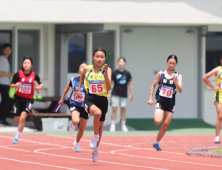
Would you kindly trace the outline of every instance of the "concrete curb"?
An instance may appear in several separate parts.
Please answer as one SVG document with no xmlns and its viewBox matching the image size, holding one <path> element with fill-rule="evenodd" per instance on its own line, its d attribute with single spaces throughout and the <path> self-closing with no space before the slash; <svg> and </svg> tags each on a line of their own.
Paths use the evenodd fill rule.
<svg viewBox="0 0 222 170">
<path fill-rule="evenodd" d="M 204 147 L 202 148 L 196 148 L 187 150 L 187 153 L 185 154 L 190 155 L 198 155 L 202 156 L 211 157 L 222 158 L 222 154 L 215 154 L 207 152 L 203 152 L 206 151 L 207 151 L 218 148 L 222 148 L 220 147 Z"/>
</svg>

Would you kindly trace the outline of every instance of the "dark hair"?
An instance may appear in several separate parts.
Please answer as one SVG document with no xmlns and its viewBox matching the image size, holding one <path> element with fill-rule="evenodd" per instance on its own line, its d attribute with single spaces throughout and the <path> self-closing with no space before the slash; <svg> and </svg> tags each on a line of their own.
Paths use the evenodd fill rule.
<svg viewBox="0 0 222 170">
<path fill-rule="evenodd" d="M 88 65 L 84 60 L 83 63 L 82 61 L 80 65 L 84 64 Z"/>
<path fill-rule="evenodd" d="M 12 48 L 11 47 L 11 45 L 7 43 L 2 46 L 2 50 L 3 50 L 8 47 Z"/>
<path fill-rule="evenodd" d="M 119 60 L 123 59 L 126 64 L 126 59 L 124 57 L 120 57 L 118 60 L 119 63 Z"/>
<path fill-rule="evenodd" d="M 106 50 L 104 48 L 100 47 L 98 48 L 96 48 L 93 52 L 93 56 L 94 56 L 96 52 L 100 51 L 104 53 L 106 58 Z"/>
<path fill-rule="evenodd" d="M 176 61 L 176 63 L 178 63 L 178 59 L 176 55 L 171 55 L 167 58 L 167 62 L 169 59 L 175 59 Z"/>
<path fill-rule="evenodd" d="M 32 65 L 33 65 L 33 58 L 32 60 L 31 56 L 24 56 L 23 59 L 22 63 L 25 61 L 23 60 L 29 59 L 30 60 Z M 23 72 L 24 70 L 23 65 L 22 67 Z"/>
</svg>

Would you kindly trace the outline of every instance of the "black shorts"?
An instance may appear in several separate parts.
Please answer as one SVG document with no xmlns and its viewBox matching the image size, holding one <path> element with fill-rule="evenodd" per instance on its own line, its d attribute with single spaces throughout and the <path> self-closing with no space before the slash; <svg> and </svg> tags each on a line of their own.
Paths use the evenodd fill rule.
<svg viewBox="0 0 222 170">
<path fill-rule="evenodd" d="M 100 96 L 92 94 L 88 94 L 86 97 L 84 102 L 85 106 L 85 110 L 89 113 L 90 113 L 89 111 L 91 106 L 94 105 L 100 109 L 102 113 L 100 120 L 101 122 L 105 121 L 107 112 L 108 112 L 108 101 L 107 97 Z"/>
<path fill-rule="evenodd" d="M 85 111 L 84 107 L 74 106 L 76 105 L 71 104 L 70 107 L 70 112 L 73 113 L 71 112 L 76 111 L 80 113 L 80 117 L 85 118 L 83 119 L 88 119 L 89 118 L 89 114 Z"/>
<path fill-rule="evenodd" d="M 21 97 L 17 95 L 15 95 L 15 103 L 14 112 L 14 116 L 20 116 L 22 112 L 26 112 L 28 115 L 31 111 L 33 102 L 33 99 L 25 98 Z"/>
<path fill-rule="evenodd" d="M 174 113 L 175 103 L 164 102 L 158 101 L 157 102 L 155 108 L 156 109 L 160 109 L 164 111 L 168 111 L 169 112 Z"/>
</svg>

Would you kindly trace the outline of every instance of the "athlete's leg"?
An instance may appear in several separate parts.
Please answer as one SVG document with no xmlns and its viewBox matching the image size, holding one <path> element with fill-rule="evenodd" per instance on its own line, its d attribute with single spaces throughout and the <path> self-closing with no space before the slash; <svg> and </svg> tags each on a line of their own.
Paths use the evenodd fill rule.
<svg viewBox="0 0 222 170">
<path fill-rule="evenodd" d="M 157 124 L 157 126 L 161 124 L 162 120 L 163 120 L 164 112 L 162 109 L 155 109 L 154 116 L 154 122 L 156 126 Z"/>
<path fill-rule="evenodd" d="M 216 130 L 216 136 L 219 136 L 221 128 L 222 118 L 222 104 L 221 104 L 217 102 L 215 102 L 215 104 L 217 112 L 217 120 L 215 128 Z"/>
<path fill-rule="evenodd" d="M 79 112 L 75 110 L 76 111 L 74 111 L 71 113 L 72 117 L 72 123 L 75 127 L 76 126 L 79 124 L 80 120 L 80 113 Z"/>
<path fill-rule="evenodd" d="M 93 105 L 92 105 L 89 110 L 90 114 L 94 115 L 94 134 L 96 135 L 100 134 L 99 133 L 100 120 L 102 113 L 102 112 L 97 106 Z"/>
<path fill-rule="evenodd" d="M 166 132 L 169 125 L 172 119 L 173 115 L 173 113 L 171 112 L 165 111 L 164 116 L 163 122 L 160 130 L 156 139 L 156 141 L 158 141 L 159 142 L 162 138 Z"/>
<path fill-rule="evenodd" d="M 21 114 L 19 121 L 18 130 L 18 132 L 23 132 L 24 126 L 25 128 L 25 122 L 28 115 L 27 112 L 23 111 Z"/>
<path fill-rule="evenodd" d="M 80 123 L 79 130 L 77 135 L 76 142 L 79 143 L 79 142 L 82 137 L 87 123 L 87 119 L 85 119 L 81 117 L 80 118 Z"/>
<path fill-rule="evenodd" d="M 103 125 L 105 121 L 101 121 L 103 122 L 100 122 L 99 127 L 99 140 L 97 144 L 97 148 L 99 146 L 101 139 L 102 135 L 102 131 Z"/>
</svg>

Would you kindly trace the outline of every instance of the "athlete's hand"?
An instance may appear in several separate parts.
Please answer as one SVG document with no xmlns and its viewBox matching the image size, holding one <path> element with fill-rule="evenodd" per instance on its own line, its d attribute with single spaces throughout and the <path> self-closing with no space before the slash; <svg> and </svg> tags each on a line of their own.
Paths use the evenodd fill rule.
<svg viewBox="0 0 222 170">
<path fill-rule="evenodd" d="M 20 82 L 16 82 L 18 83 L 14 84 L 14 88 L 19 88 L 21 84 Z"/>
<path fill-rule="evenodd" d="M 81 99 L 81 92 L 79 91 L 77 91 L 76 96 L 78 99 Z"/>
<path fill-rule="evenodd" d="M 221 90 L 220 86 L 215 86 L 214 88 L 213 86 L 213 90 Z"/>
<path fill-rule="evenodd" d="M 146 103 L 150 105 L 154 105 L 157 104 L 153 102 L 153 100 L 150 100 Z"/>
<path fill-rule="evenodd" d="M 129 98 L 132 102 L 133 99 L 133 95 L 130 95 Z"/>
<path fill-rule="evenodd" d="M 39 86 L 34 86 L 35 91 L 36 90 L 40 90 L 42 88 Z"/>
<path fill-rule="evenodd" d="M 103 69 L 106 74 L 108 72 L 108 68 L 109 68 L 107 64 L 105 64 Z"/>
<path fill-rule="evenodd" d="M 175 82 L 177 82 L 176 76 L 173 72 L 172 74 L 174 83 Z"/>
<path fill-rule="evenodd" d="M 63 106 L 63 100 L 61 98 L 59 102 L 57 103 L 60 104 Z"/>
</svg>

